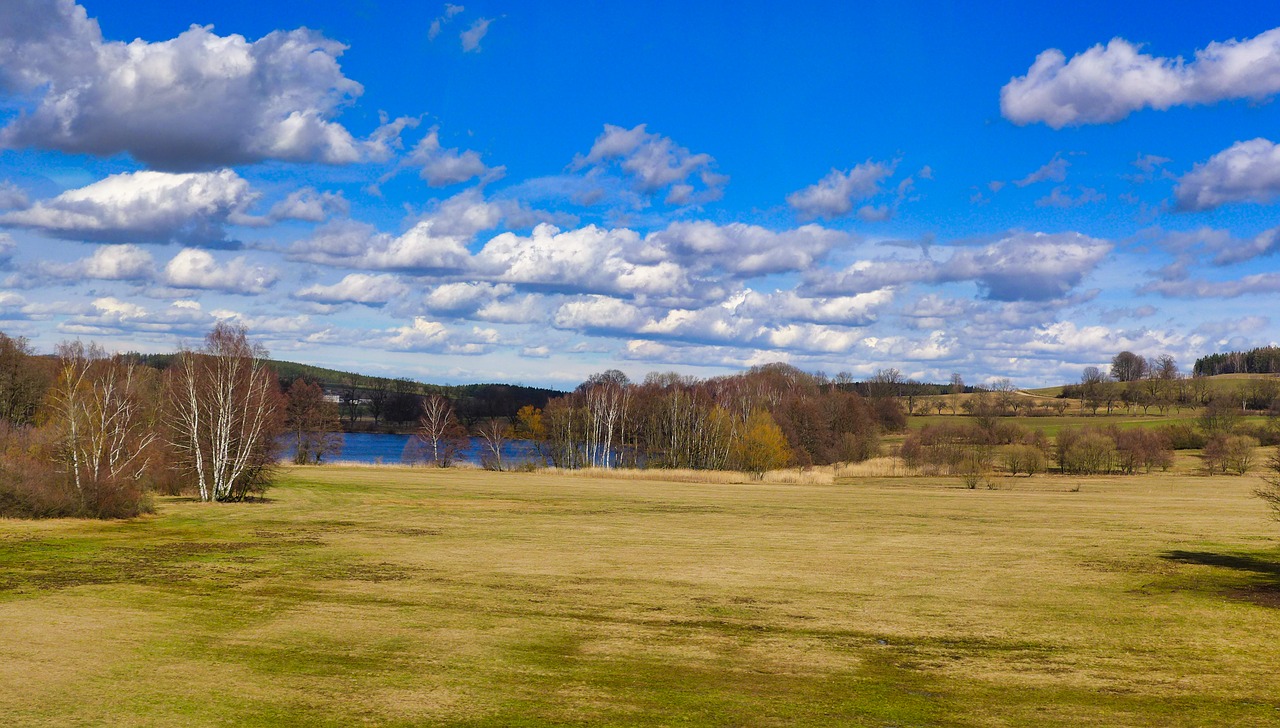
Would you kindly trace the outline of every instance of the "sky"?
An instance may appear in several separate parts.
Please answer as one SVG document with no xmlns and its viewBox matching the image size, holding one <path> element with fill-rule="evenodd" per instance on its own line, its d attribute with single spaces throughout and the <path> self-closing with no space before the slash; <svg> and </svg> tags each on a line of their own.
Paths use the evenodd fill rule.
<svg viewBox="0 0 1280 728">
<path fill-rule="evenodd" d="M 1175 357 L 1185 371 L 1201 355 L 1280 341 L 1280 109 L 1280 5 L 1272 3 L 1077 3 L 1065 14 L 1060 3 L 874 3 L 326 2 L 11 0 L 0 5 L 0 330 L 50 352 L 63 340 L 95 341 L 112 351 L 164 352 L 197 344 L 218 320 L 242 325 L 277 358 L 435 383 L 504 382 L 567 388 L 612 367 L 638 380 L 655 370 L 711 377 L 770 362 L 861 378 L 887 367 L 924 381 L 1011 379 L 1023 387 L 1069 382 L 1123 350 Z"/>
</svg>

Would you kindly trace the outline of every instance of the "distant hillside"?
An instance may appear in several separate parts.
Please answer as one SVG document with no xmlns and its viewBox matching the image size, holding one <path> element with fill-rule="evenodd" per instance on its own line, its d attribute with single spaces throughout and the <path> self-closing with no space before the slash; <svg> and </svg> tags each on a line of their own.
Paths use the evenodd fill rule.
<svg viewBox="0 0 1280 728">
<path fill-rule="evenodd" d="M 459 418 L 466 424 L 494 417 L 514 417 L 521 407 L 528 405 L 542 408 L 550 398 L 565 394 L 558 390 L 501 383 L 487 383 L 450 386 L 424 383 L 405 378 L 397 379 L 367 375 L 288 361 L 268 360 L 268 364 L 275 370 L 284 387 L 300 378 L 320 383 L 327 393 L 343 399 L 366 402 L 380 396 L 409 395 L 416 397 L 440 393 L 452 401 Z M 174 358 L 174 354 L 146 354 L 130 353 L 140 363 L 159 369 L 167 368 Z"/>
</svg>

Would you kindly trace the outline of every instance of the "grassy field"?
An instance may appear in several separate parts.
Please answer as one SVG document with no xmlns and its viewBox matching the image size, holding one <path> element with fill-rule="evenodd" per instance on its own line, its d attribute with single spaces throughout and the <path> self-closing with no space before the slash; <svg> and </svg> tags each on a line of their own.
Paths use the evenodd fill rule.
<svg viewBox="0 0 1280 728">
<path fill-rule="evenodd" d="M 536 474 L 328 467 L 290 470 L 266 503 L 223 506 L 162 499 L 155 516 L 128 522 L 0 521 L 0 708 L 7 725 L 704 725 L 737 726 L 1280 725 L 1280 527 L 1250 493 L 1255 479 L 1177 475 L 1103 479 L 1009 478 L 996 490 L 957 489 L 955 479 L 883 478 L 808 484 L 678 483 Z"/>
</svg>

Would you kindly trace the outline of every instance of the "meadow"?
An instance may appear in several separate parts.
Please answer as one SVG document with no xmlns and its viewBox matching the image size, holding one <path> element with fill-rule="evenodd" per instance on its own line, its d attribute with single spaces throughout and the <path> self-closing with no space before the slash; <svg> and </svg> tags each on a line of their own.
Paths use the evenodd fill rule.
<svg viewBox="0 0 1280 728">
<path fill-rule="evenodd" d="M 154 515 L 127 521 L 0 520 L 0 709 L 10 725 L 434 725 L 993 726 L 1016 725 L 1280 725 L 1280 527 L 1251 493 L 1256 477 L 1208 477 L 1184 473 L 1071 479 L 1053 475 L 997 479 L 994 489 L 963 490 L 955 478 L 833 476 L 828 482 L 676 482 L 566 474 L 328 466 L 287 469 L 265 503 L 215 504 L 161 497 Z"/>
</svg>

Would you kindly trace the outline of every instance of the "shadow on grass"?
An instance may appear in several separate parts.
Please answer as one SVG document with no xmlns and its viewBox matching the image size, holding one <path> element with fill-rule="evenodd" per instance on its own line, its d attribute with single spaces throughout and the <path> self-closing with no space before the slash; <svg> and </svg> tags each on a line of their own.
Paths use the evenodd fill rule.
<svg viewBox="0 0 1280 728">
<path fill-rule="evenodd" d="M 1171 550 L 1162 554 L 1162 558 L 1177 563 L 1220 567 L 1233 570 L 1239 574 L 1253 577 L 1248 583 L 1231 586 L 1224 590 L 1225 596 L 1275 608 L 1280 608 L 1280 563 L 1273 559 L 1246 555 L 1196 551 Z"/>
<path fill-rule="evenodd" d="M 1251 556 L 1247 556 L 1209 552 L 1173 550 L 1163 553 L 1162 558 L 1181 563 L 1224 567 L 1243 572 L 1247 572 L 1280 580 L 1280 563 Z"/>
</svg>

